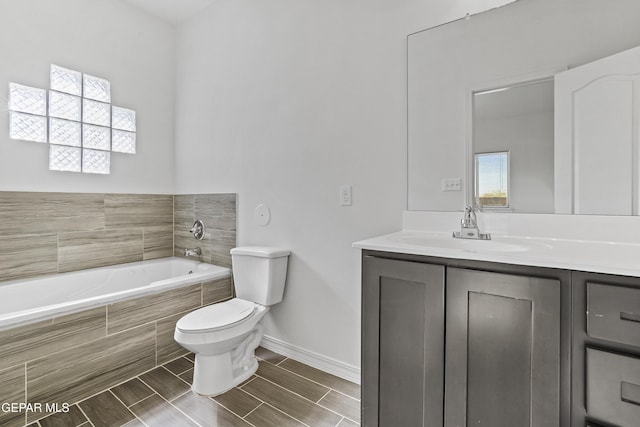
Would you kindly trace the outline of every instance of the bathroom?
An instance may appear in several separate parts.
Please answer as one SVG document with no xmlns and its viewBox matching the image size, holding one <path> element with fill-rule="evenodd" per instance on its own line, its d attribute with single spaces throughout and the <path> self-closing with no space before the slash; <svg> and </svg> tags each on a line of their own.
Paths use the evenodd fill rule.
<svg viewBox="0 0 640 427">
<path fill-rule="evenodd" d="M 120 216 L 111 225 L 110 254 L 150 254 L 151 258 L 181 254 L 181 250 L 199 245 L 188 233 L 194 221 L 203 215 L 212 237 L 204 253 L 212 263 L 230 267 L 229 249 L 243 245 L 274 246 L 291 249 L 284 300 L 264 318 L 264 348 L 358 384 L 361 377 L 361 249 L 352 247 L 353 242 L 407 228 L 405 222 L 420 212 L 408 212 L 407 35 L 439 25 L 509 3 L 505 0 L 461 1 L 432 0 L 370 1 L 217 1 L 12 0 L 0 6 L 2 103 L 7 101 L 8 82 L 48 89 L 50 65 L 54 64 L 109 80 L 113 104 L 136 111 L 137 143 L 136 154 L 113 153 L 108 175 L 48 171 L 48 149 L 42 144 L 9 139 L 8 113 L 0 116 L 0 177 L 2 254 L 44 247 L 43 235 L 58 244 L 58 233 L 51 224 L 36 222 L 48 197 L 61 194 L 73 200 L 79 194 L 98 195 L 93 200 L 80 199 L 82 216 L 69 214 L 74 227 L 68 233 L 84 233 L 87 239 L 105 231 L 97 206 L 126 199 L 146 212 Z M 4 209 L 18 192 L 32 208 L 27 222 L 19 212 L 10 217 Z M 93 265 L 94 254 L 84 254 L 81 247 L 70 247 L 54 256 L 80 256 L 80 268 Z M 458 202 L 443 223 L 451 232 L 458 228 L 465 202 Z M 202 197 L 204 214 L 180 216 L 179 202 L 191 203 Z M 129 246 L 131 228 L 141 235 L 158 239 L 147 252 L 139 238 Z M 635 231 L 637 217 L 619 219 L 610 217 L 605 220 Z M 351 191 L 351 204 L 341 206 L 341 187 Z M 482 223 L 484 232 L 500 233 L 504 224 L 496 224 L 493 229 Z M 223 220 L 232 205 L 236 222 Z M 566 222 L 563 227 L 578 227 L 579 220 Z M 144 195 L 143 201 L 135 201 L 134 195 Z M 603 226 L 587 224 L 594 231 Z M 263 226 L 265 211 L 270 218 Z"/>
</svg>

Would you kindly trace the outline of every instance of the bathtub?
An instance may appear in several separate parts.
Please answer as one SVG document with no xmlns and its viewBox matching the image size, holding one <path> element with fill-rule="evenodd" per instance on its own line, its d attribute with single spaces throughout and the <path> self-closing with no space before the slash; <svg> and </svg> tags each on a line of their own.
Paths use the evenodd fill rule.
<svg viewBox="0 0 640 427">
<path fill-rule="evenodd" d="M 27 398 L 29 403 L 66 405 L 78 402 L 185 355 L 189 352 L 174 341 L 173 336 L 176 322 L 187 313 L 200 307 L 225 301 L 234 296 L 230 269 L 181 258 L 165 258 L 0 283 L 0 398 L 0 402 L 24 403 Z M 0 411 L 0 425 L 23 426 L 49 414 L 27 410 L 14 413 Z"/>
<path fill-rule="evenodd" d="M 0 284 L 0 330 L 91 308 L 123 300 L 226 277 L 230 276 L 230 269 L 187 259 L 169 258 L 123 264 L 27 279 L 10 281 Z"/>
</svg>

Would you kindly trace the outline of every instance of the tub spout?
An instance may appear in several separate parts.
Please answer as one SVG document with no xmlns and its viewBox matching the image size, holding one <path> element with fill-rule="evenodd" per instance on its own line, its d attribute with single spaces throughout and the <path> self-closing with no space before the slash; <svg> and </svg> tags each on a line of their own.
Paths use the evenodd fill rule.
<svg viewBox="0 0 640 427">
<path fill-rule="evenodd" d="M 195 247 L 197 248 L 185 248 L 184 251 L 184 255 L 187 256 L 200 256 L 202 252 L 200 247 Z"/>
</svg>

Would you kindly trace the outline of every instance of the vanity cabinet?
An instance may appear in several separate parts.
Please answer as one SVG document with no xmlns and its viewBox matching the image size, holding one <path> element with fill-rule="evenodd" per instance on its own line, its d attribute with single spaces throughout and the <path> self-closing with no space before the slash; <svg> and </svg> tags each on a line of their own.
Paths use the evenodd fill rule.
<svg viewBox="0 0 640 427">
<path fill-rule="evenodd" d="M 589 273 L 581 273 L 575 272 L 573 276 L 574 343 L 572 365 L 572 386 L 575 391 L 573 402 L 573 427 L 598 424 L 628 427 L 640 425 L 640 279 L 636 278 Z"/>
<path fill-rule="evenodd" d="M 363 256 L 362 313 L 362 425 L 369 427 L 413 426 L 444 427 L 480 426 L 505 427 L 548 427 L 569 425 L 569 391 L 570 317 L 570 273 L 563 270 L 513 266 L 501 264 L 389 253 L 365 250 Z"/>
<path fill-rule="evenodd" d="M 560 335 L 561 307 L 560 280 L 554 279 L 454 268 L 448 268 L 446 288 L 446 321 L 445 426 L 521 426 L 544 427 L 559 426 Z"/>
<path fill-rule="evenodd" d="M 363 369 L 361 381 L 364 392 L 362 398 L 363 426 L 400 426 L 430 427 L 442 425 L 443 420 L 444 350 L 444 266 L 364 256 L 363 260 L 362 329 L 363 339 L 362 363 Z"/>
</svg>

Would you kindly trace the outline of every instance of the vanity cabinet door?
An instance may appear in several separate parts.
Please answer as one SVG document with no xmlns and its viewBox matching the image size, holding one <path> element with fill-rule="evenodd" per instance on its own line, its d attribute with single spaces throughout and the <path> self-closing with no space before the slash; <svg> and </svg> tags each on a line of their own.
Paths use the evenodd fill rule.
<svg viewBox="0 0 640 427">
<path fill-rule="evenodd" d="M 560 425 L 560 308 L 561 292 L 559 280 L 514 275 L 453 268 L 447 268 L 446 357 L 445 427 L 477 426 L 510 427 L 516 426 L 549 427 Z"/>
<path fill-rule="evenodd" d="M 435 265 L 366 256 L 363 260 L 362 319 L 362 425 L 369 427 L 423 426 L 434 427 L 443 426 L 444 347 L 444 267 Z"/>
</svg>

